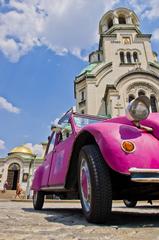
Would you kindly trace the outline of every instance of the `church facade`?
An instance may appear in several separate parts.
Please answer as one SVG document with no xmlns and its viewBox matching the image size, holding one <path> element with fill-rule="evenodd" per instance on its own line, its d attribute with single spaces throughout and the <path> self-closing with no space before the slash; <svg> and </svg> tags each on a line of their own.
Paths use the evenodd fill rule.
<svg viewBox="0 0 159 240">
<path fill-rule="evenodd" d="M 42 163 L 44 159 L 44 155 L 40 156 L 40 157 L 33 154 L 32 150 L 24 145 L 20 146 L 19 146 L 12 149 L 5 158 L 0 158 L 0 190 L 3 190 L 4 183 L 7 181 L 8 185 L 6 190 L 16 190 L 17 186 L 17 183 L 20 183 L 20 185 L 25 193 L 26 197 L 30 197 L 31 193 L 30 189 L 33 175 L 36 168 Z M 43 149 L 43 154 L 45 151 L 46 147 L 46 143 L 42 143 Z"/>
<path fill-rule="evenodd" d="M 141 95 L 145 95 L 150 98 L 151 106 L 151 111 L 154 112 L 159 111 L 159 64 L 156 53 L 152 51 L 151 44 L 151 34 L 143 34 L 140 30 L 140 23 L 136 14 L 131 10 L 124 8 L 117 8 L 119 9 L 112 10 L 106 13 L 101 19 L 99 25 L 99 33 L 100 37 L 98 50 L 93 52 L 89 56 L 89 65 L 75 78 L 74 85 L 77 112 L 97 115 L 109 115 L 113 117 L 121 115 L 125 113 L 125 108 L 131 100 Z"/>
</svg>

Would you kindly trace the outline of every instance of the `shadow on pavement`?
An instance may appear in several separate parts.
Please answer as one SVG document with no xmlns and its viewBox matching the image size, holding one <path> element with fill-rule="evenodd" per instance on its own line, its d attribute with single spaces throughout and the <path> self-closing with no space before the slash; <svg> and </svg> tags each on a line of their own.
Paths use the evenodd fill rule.
<svg viewBox="0 0 159 240">
<path fill-rule="evenodd" d="M 155 228 L 159 227 L 159 211 L 158 211 L 159 207 L 157 206 L 139 206 L 137 207 L 132 209 L 132 210 L 125 207 L 121 207 L 116 210 L 116 206 L 115 209 L 114 207 L 112 213 L 108 221 L 104 224 L 101 225 L 104 226 L 108 226 L 118 228 L 142 228 L 152 228 L 156 227 Z M 85 219 L 81 208 L 46 208 L 40 211 L 35 211 L 34 209 L 30 208 L 23 208 L 24 211 L 32 213 L 43 214 L 45 215 L 45 219 L 49 222 L 56 223 L 61 223 L 65 225 L 93 225 L 89 223 L 85 220 Z M 142 209 L 147 211 L 142 213 Z M 150 208 L 151 210 L 152 211 L 148 212 Z M 156 210 L 157 212 L 155 212 L 155 208 Z"/>
</svg>

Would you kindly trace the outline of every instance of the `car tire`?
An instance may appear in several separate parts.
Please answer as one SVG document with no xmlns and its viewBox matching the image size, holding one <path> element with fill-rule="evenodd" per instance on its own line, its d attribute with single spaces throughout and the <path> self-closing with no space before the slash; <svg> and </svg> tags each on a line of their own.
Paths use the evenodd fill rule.
<svg viewBox="0 0 159 240">
<path fill-rule="evenodd" d="M 123 200 L 124 203 L 126 207 L 131 208 L 135 207 L 137 203 L 137 201 L 133 200 Z"/>
<path fill-rule="evenodd" d="M 34 191 L 33 194 L 33 205 L 35 210 L 41 210 L 43 206 L 44 202 L 44 193 L 40 191 Z"/>
<path fill-rule="evenodd" d="M 79 193 L 83 212 L 88 222 L 95 223 L 105 223 L 108 219 L 110 215 L 112 206 L 112 190 L 110 176 L 108 167 L 104 161 L 102 156 L 97 146 L 95 145 L 85 145 L 81 150 L 79 155 L 78 170 L 78 181 Z"/>
</svg>

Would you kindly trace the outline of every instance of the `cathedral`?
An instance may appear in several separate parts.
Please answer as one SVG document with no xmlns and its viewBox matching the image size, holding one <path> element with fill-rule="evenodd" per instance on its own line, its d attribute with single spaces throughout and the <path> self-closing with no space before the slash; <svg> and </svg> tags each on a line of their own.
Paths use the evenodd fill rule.
<svg viewBox="0 0 159 240">
<path fill-rule="evenodd" d="M 151 44 L 151 34 L 143 34 L 140 30 L 140 23 L 138 18 L 134 11 L 124 8 L 120 8 L 109 11 L 103 15 L 99 23 L 99 33 L 100 37 L 98 50 L 93 52 L 89 56 L 89 64 L 75 79 L 74 84 L 77 112 L 98 115 L 106 115 L 112 117 L 125 114 L 125 109 L 129 102 L 140 95 L 145 95 L 149 97 L 151 104 L 151 112 L 157 112 L 159 109 L 159 64 L 156 53 L 152 51 Z"/>
</svg>

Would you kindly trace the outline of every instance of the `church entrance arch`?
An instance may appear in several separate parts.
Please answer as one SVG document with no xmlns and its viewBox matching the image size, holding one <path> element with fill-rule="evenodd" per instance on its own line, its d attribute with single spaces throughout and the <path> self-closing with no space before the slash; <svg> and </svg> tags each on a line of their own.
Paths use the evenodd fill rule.
<svg viewBox="0 0 159 240">
<path fill-rule="evenodd" d="M 16 163 L 13 163 L 9 165 L 8 170 L 7 180 L 8 182 L 8 190 L 16 190 L 16 187 L 19 180 L 20 172 L 20 165 Z"/>
</svg>

